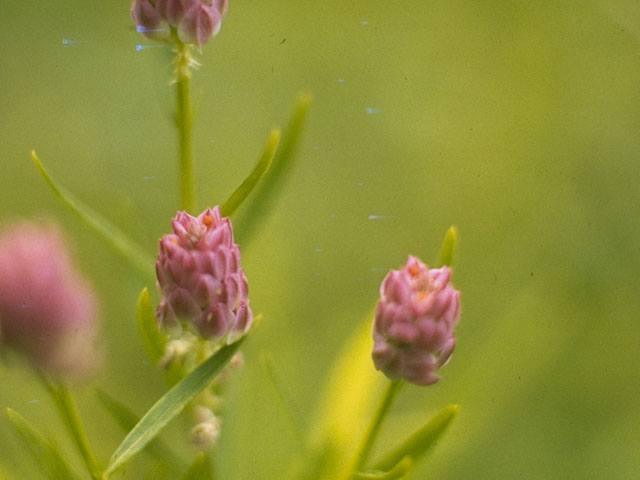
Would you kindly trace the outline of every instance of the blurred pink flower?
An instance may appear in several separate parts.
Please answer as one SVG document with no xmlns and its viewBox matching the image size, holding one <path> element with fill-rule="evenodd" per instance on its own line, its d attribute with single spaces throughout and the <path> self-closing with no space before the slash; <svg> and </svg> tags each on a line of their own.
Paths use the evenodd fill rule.
<svg viewBox="0 0 640 480">
<path fill-rule="evenodd" d="M 455 345 L 454 328 L 460 317 L 460 294 L 450 283 L 451 271 L 446 267 L 431 270 L 417 258 L 409 255 L 403 270 L 391 270 L 382 283 L 380 291 L 381 297 L 376 310 L 373 331 L 374 345 L 372 353 L 375 367 L 392 380 L 403 378 L 416 385 L 427 385 L 437 382 L 440 378 L 434 373 L 449 360 Z"/>
<path fill-rule="evenodd" d="M 248 303 L 248 283 L 240 264 L 240 249 L 233 241 L 233 232 L 229 218 L 221 218 L 219 206 L 205 211 L 196 218 L 184 212 L 179 212 L 173 220 L 173 233 L 160 238 L 158 259 L 156 266 L 158 282 L 163 298 L 157 310 L 159 322 L 166 328 L 173 329 L 183 323 L 189 325 L 203 338 L 217 340 L 226 336 L 229 344 L 244 335 L 252 323 L 253 315 Z"/>
<path fill-rule="evenodd" d="M 28 223 L 22 223 L 9 228 L 0 237 L 0 343 L 23 353 L 37 366 L 57 375 L 66 376 L 83 376 L 91 372 L 100 360 L 95 345 L 97 326 L 96 301 L 92 288 L 73 267 L 66 247 L 59 230 L 51 224 L 45 226 Z"/>
<path fill-rule="evenodd" d="M 167 40 L 171 37 L 172 31 L 176 32 L 181 42 L 196 44 L 200 47 L 219 32 L 222 20 L 226 15 L 228 8 L 228 0 L 134 0 L 130 10 L 131 16 L 139 32 L 151 39 L 159 41 Z"/>
</svg>

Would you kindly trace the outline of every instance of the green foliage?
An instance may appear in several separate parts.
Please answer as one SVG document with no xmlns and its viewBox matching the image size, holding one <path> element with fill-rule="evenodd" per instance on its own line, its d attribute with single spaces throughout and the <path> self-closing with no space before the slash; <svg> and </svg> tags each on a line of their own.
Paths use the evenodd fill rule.
<svg viewBox="0 0 640 480">
<path fill-rule="evenodd" d="M 447 231 L 443 240 L 442 245 L 435 264 L 436 267 L 447 266 L 453 266 L 454 255 L 457 247 L 458 239 L 458 234 L 457 229 L 452 225 Z"/>
<path fill-rule="evenodd" d="M 69 480 L 79 480 L 79 476 L 71 470 L 60 451 L 52 444 L 32 425 L 17 412 L 14 409 L 6 408 L 6 415 L 28 448 L 32 453 L 45 474 L 52 480 L 68 479 Z"/>
<path fill-rule="evenodd" d="M 141 420 L 132 410 L 109 394 L 101 389 L 97 389 L 96 392 L 97 397 L 100 402 L 116 422 L 125 432 L 129 432 Z M 183 469 L 184 463 L 161 439 L 157 437 L 148 443 L 145 449 L 157 460 L 168 465 L 173 468 L 175 472 Z"/>
<path fill-rule="evenodd" d="M 330 373 L 327 384 L 320 398 L 317 420 L 312 430 L 311 446 L 319 460 L 311 462 L 322 466 L 322 478 L 343 478 L 351 467 L 349 461 L 364 434 L 367 419 L 380 395 L 381 389 L 385 377 L 373 368 L 370 353 L 372 345 L 371 330 L 371 314 L 367 316 L 345 344 Z"/>
<path fill-rule="evenodd" d="M 152 406 L 125 438 L 113 454 L 104 473 L 107 477 L 137 453 L 163 429 L 167 423 L 180 413 L 184 407 L 196 397 L 201 391 L 205 389 L 236 352 L 246 337 L 243 338 L 234 343 L 223 347 L 173 387 Z"/>
<path fill-rule="evenodd" d="M 597 0 L 585 2 L 459 2 L 411 0 L 405 3 L 329 1 L 320 8 L 306 2 L 235 2 L 218 38 L 198 58 L 203 67 L 193 74 L 193 90 L 206 92 L 193 134 L 198 174 L 199 198 L 224 198 L 237 184 L 226 182 L 227 175 L 240 180 L 254 164 L 240 168 L 232 160 L 253 158 L 265 128 L 279 121 L 276 113 L 301 86 L 314 93 L 314 105 L 295 161 L 297 182 L 288 182 L 275 211 L 292 229 L 265 233 L 271 214 L 246 228 L 240 224 L 258 190 L 233 215 L 238 239 L 254 242 L 246 258 L 253 304 L 269 315 L 260 339 L 275 355 L 285 340 L 295 343 L 296 365 L 284 379 L 295 400 L 311 409 L 334 355 L 360 308 L 372 303 L 383 269 L 411 253 L 424 251 L 433 262 L 442 231 L 454 221 L 464 235 L 462 251 L 455 255 L 455 283 L 462 290 L 463 310 L 456 350 L 440 384 L 428 390 L 403 392 L 404 413 L 391 420 L 418 426 L 426 421 L 423 410 L 458 401 L 465 412 L 444 438 L 448 444 L 417 466 L 416 478 L 473 479 L 517 478 L 527 473 L 539 478 L 634 478 L 640 467 L 638 388 L 634 380 L 639 360 L 638 252 L 640 83 L 638 2 Z M 175 208 L 175 142 L 166 119 L 170 49 L 134 50 L 136 43 L 147 44 L 127 23 L 127 5 L 115 7 L 107 2 L 75 2 L 73 15 L 54 2 L 1 2 L 0 22 L 6 41 L 0 187 L 1 224 L 18 216 L 59 215 L 55 200 L 24 156 L 27 144 L 60 160 L 47 165 L 57 179 L 123 228 L 122 215 L 135 213 L 140 231 L 151 238 L 164 231 Z M 117 303 L 140 292 L 96 245 L 96 256 L 86 265 L 104 308 L 103 344 L 113 362 L 96 380 L 99 384 L 119 372 L 123 386 L 134 386 L 137 403 L 152 405 L 158 379 L 140 367 L 140 341 L 128 319 L 132 306 Z M 265 393 L 244 374 L 220 440 L 224 455 L 215 462 L 226 478 L 279 478 L 269 474 L 291 443 L 257 408 L 245 423 L 234 413 Z M 34 397 L 19 370 L 1 368 L 1 405 L 20 405 Z M 5 432 L 0 431 L 0 444 L 6 447 L 1 477 L 24 461 Z M 269 450 L 250 464 L 233 442 L 241 436 L 248 451 Z M 611 397 L 616 391 L 616 408 L 605 415 L 594 415 Z M 86 411 L 88 424 L 101 425 L 103 411 Z M 389 213 L 394 219 L 365 222 L 368 213 Z M 108 191 L 116 204 L 104 207 L 99 192 Z M 145 284 L 151 286 L 151 258 L 145 264 Z M 61 46 L 61 34 L 81 42 Z M 258 424 L 264 436 L 246 434 Z M 82 236 L 81 223 L 69 235 Z M 383 111 L 366 115 L 367 105 Z M 224 182 L 211 179 L 224 170 Z M 137 478 L 134 467 L 123 478 Z"/>
<path fill-rule="evenodd" d="M 266 219 L 274 209 L 277 201 L 292 172 L 295 165 L 297 147 L 304 128 L 307 115 L 311 102 L 311 96 L 306 94 L 299 97 L 293 115 L 285 132 L 277 153 L 274 158 L 270 169 L 258 186 L 255 193 L 245 205 L 247 205 L 235 226 L 238 236 L 245 245 L 251 241 Z"/>
<path fill-rule="evenodd" d="M 59 199 L 91 229 L 99 236 L 118 254 L 130 263 L 143 278 L 148 278 L 152 272 L 151 267 L 154 263 L 153 259 L 139 246 L 123 232 L 95 210 L 86 205 L 51 177 L 33 149 L 30 154 L 39 171 Z"/>
<path fill-rule="evenodd" d="M 410 458 L 413 464 L 417 463 L 438 441 L 447 429 L 457 414 L 459 409 L 458 405 L 450 405 L 443 409 L 424 426 L 413 434 L 397 448 L 388 454 L 375 465 L 375 469 L 385 471 L 393 468 L 405 458 Z"/>
<path fill-rule="evenodd" d="M 160 332 L 155 311 L 151 302 L 150 296 L 146 286 L 140 293 L 137 303 L 137 323 L 139 334 L 145 349 L 153 364 L 157 363 L 164 353 L 167 340 L 167 336 Z"/>
<path fill-rule="evenodd" d="M 273 129 L 263 151 L 261 157 L 252 171 L 239 187 L 235 190 L 228 200 L 222 205 L 220 211 L 222 216 L 231 216 L 236 210 L 247 198 L 262 178 L 268 171 L 271 165 L 276 152 L 280 137 L 280 133 L 279 129 Z"/>
<path fill-rule="evenodd" d="M 97 460 L 90 445 L 75 403 L 67 387 L 61 382 L 57 382 L 47 378 L 43 374 L 42 378 L 54 402 L 72 440 L 85 465 L 87 470 L 93 478 L 98 479 L 98 469 Z"/>
<path fill-rule="evenodd" d="M 405 478 L 407 478 L 411 470 L 413 463 L 411 457 L 405 456 L 392 468 L 388 471 L 366 472 L 356 472 L 353 477 L 354 480 L 395 480 Z"/>
</svg>

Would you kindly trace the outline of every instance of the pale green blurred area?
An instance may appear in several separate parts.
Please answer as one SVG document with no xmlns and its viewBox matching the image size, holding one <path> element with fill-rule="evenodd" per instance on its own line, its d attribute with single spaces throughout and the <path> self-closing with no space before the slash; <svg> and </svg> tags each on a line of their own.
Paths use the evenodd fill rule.
<svg viewBox="0 0 640 480">
<path fill-rule="evenodd" d="M 410 252 L 432 262 L 448 225 L 457 225 L 461 239 L 454 280 L 464 299 L 456 352 L 437 386 L 403 390 L 380 438 L 378 452 L 395 445 L 448 403 L 460 404 L 460 417 L 413 478 L 466 479 L 630 479 L 640 470 L 640 302 L 638 292 L 640 273 L 640 4 L 633 0 L 572 2 L 450 1 L 233 1 L 219 37 L 206 46 L 193 82 L 199 103 L 195 142 L 199 208 L 223 202 L 251 169 L 272 127 L 285 122 L 300 91 L 311 92 L 314 100 L 295 171 L 274 213 L 243 254 L 254 310 L 265 318 L 245 348 L 246 367 L 230 389 L 217 461 L 222 479 L 279 479 L 298 446 L 258 363 L 260 351 L 269 350 L 302 421 L 310 424 L 322 384 L 342 342 L 372 308 L 386 270 L 400 266 Z M 136 51 L 136 44 L 153 45 L 136 33 L 128 15 L 128 2 L 0 0 L 0 223 L 23 217 L 56 217 L 69 232 L 82 269 L 98 289 L 102 306 L 105 365 L 95 382 L 142 414 L 164 391 L 162 376 L 146 363 L 135 325 L 135 298 L 145 283 L 58 203 L 33 166 L 27 153 L 33 147 L 55 178 L 128 232 L 153 255 L 158 237 L 167 231 L 178 204 L 169 53 L 161 47 Z M 15 361 L 0 366 L 0 406 L 14 408 L 72 452 L 50 403 L 32 375 Z M 75 389 L 99 456 L 106 461 L 123 436 L 97 402 L 91 384 Z M 3 415 L 0 421 L 0 470 L 10 478 L 40 478 L 37 469 Z M 141 460 L 116 477 L 162 478 Z M 177 420 L 163 437 L 182 452 L 182 424 Z"/>
</svg>

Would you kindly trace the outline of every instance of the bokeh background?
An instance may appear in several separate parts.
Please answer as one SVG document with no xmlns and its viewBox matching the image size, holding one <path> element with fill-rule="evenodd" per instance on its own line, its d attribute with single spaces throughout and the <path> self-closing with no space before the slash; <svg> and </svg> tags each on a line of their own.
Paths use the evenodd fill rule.
<svg viewBox="0 0 640 480">
<path fill-rule="evenodd" d="M 400 266 L 410 252 L 432 261 L 449 224 L 458 226 L 461 242 L 453 280 L 464 296 L 457 350 L 440 383 L 428 388 L 405 387 L 382 433 L 381 445 L 392 445 L 450 402 L 460 404 L 460 415 L 432 455 L 418 468 L 415 478 L 466 479 L 630 479 L 640 470 L 640 240 L 640 3 L 630 0 L 550 1 L 523 2 L 434 0 L 324 2 L 233 0 L 219 36 L 204 48 L 193 82 L 198 111 L 195 144 L 199 208 L 223 202 L 252 168 L 272 126 L 285 125 L 300 91 L 315 97 L 293 172 L 276 207 L 243 253 L 254 307 L 265 319 L 245 349 L 246 366 L 229 391 L 219 455 L 220 479 L 279 479 L 296 446 L 259 363 L 260 352 L 269 351 L 303 422 L 313 417 L 322 385 L 343 342 L 372 309 L 385 271 Z M 170 52 L 137 35 L 128 17 L 128 2 L 1 0 L 0 9 L 0 225 L 21 217 L 57 219 L 69 233 L 79 264 L 100 293 L 106 362 L 95 382 L 75 389 L 99 456 L 106 460 L 123 436 L 95 399 L 94 385 L 108 390 L 142 414 L 165 389 L 162 377 L 146 360 L 135 327 L 135 299 L 145 283 L 58 202 L 31 163 L 28 152 L 34 147 L 51 173 L 70 190 L 125 230 L 153 254 L 158 237 L 168 231 L 178 205 Z M 52 406 L 32 374 L 17 361 L 0 366 L 0 406 L 16 409 L 71 451 Z M 40 478 L 38 469 L 2 414 L 0 421 L 0 478 Z M 124 473 L 159 479 L 142 458 Z M 164 437 L 179 447 L 184 427 L 174 421 Z"/>
</svg>

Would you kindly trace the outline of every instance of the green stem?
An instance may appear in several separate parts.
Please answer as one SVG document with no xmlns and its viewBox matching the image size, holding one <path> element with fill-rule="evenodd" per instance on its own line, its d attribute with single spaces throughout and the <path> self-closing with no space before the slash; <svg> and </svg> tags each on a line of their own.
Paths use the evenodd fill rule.
<svg viewBox="0 0 640 480">
<path fill-rule="evenodd" d="M 368 427 L 361 444 L 356 454 L 352 463 L 353 467 L 350 469 L 348 479 L 352 478 L 355 474 L 363 468 L 367 460 L 377 436 L 380 430 L 382 423 L 403 383 L 402 379 L 389 383 L 383 395 L 376 411 Z"/>
<path fill-rule="evenodd" d="M 101 480 L 102 478 L 96 457 L 90 445 L 81 420 L 75 403 L 70 393 L 65 385 L 61 382 L 54 382 L 42 373 L 41 377 L 55 404 L 61 417 L 71 436 L 75 445 L 78 450 L 87 469 L 94 480 Z"/>
<path fill-rule="evenodd" d="M 181 209 L 193 212 L 194 202 L 194 183 L 192 137 L 193 120 L 190 95 L 190 83 L 191 77 L 190 68 L 192 61 L 190 52 L 191 46 L 178 41 L 176 45 L 176 73 L 177 111 L 177 125 L 179 136 L 180 160 L 180 187 Z"/>
</svg>

